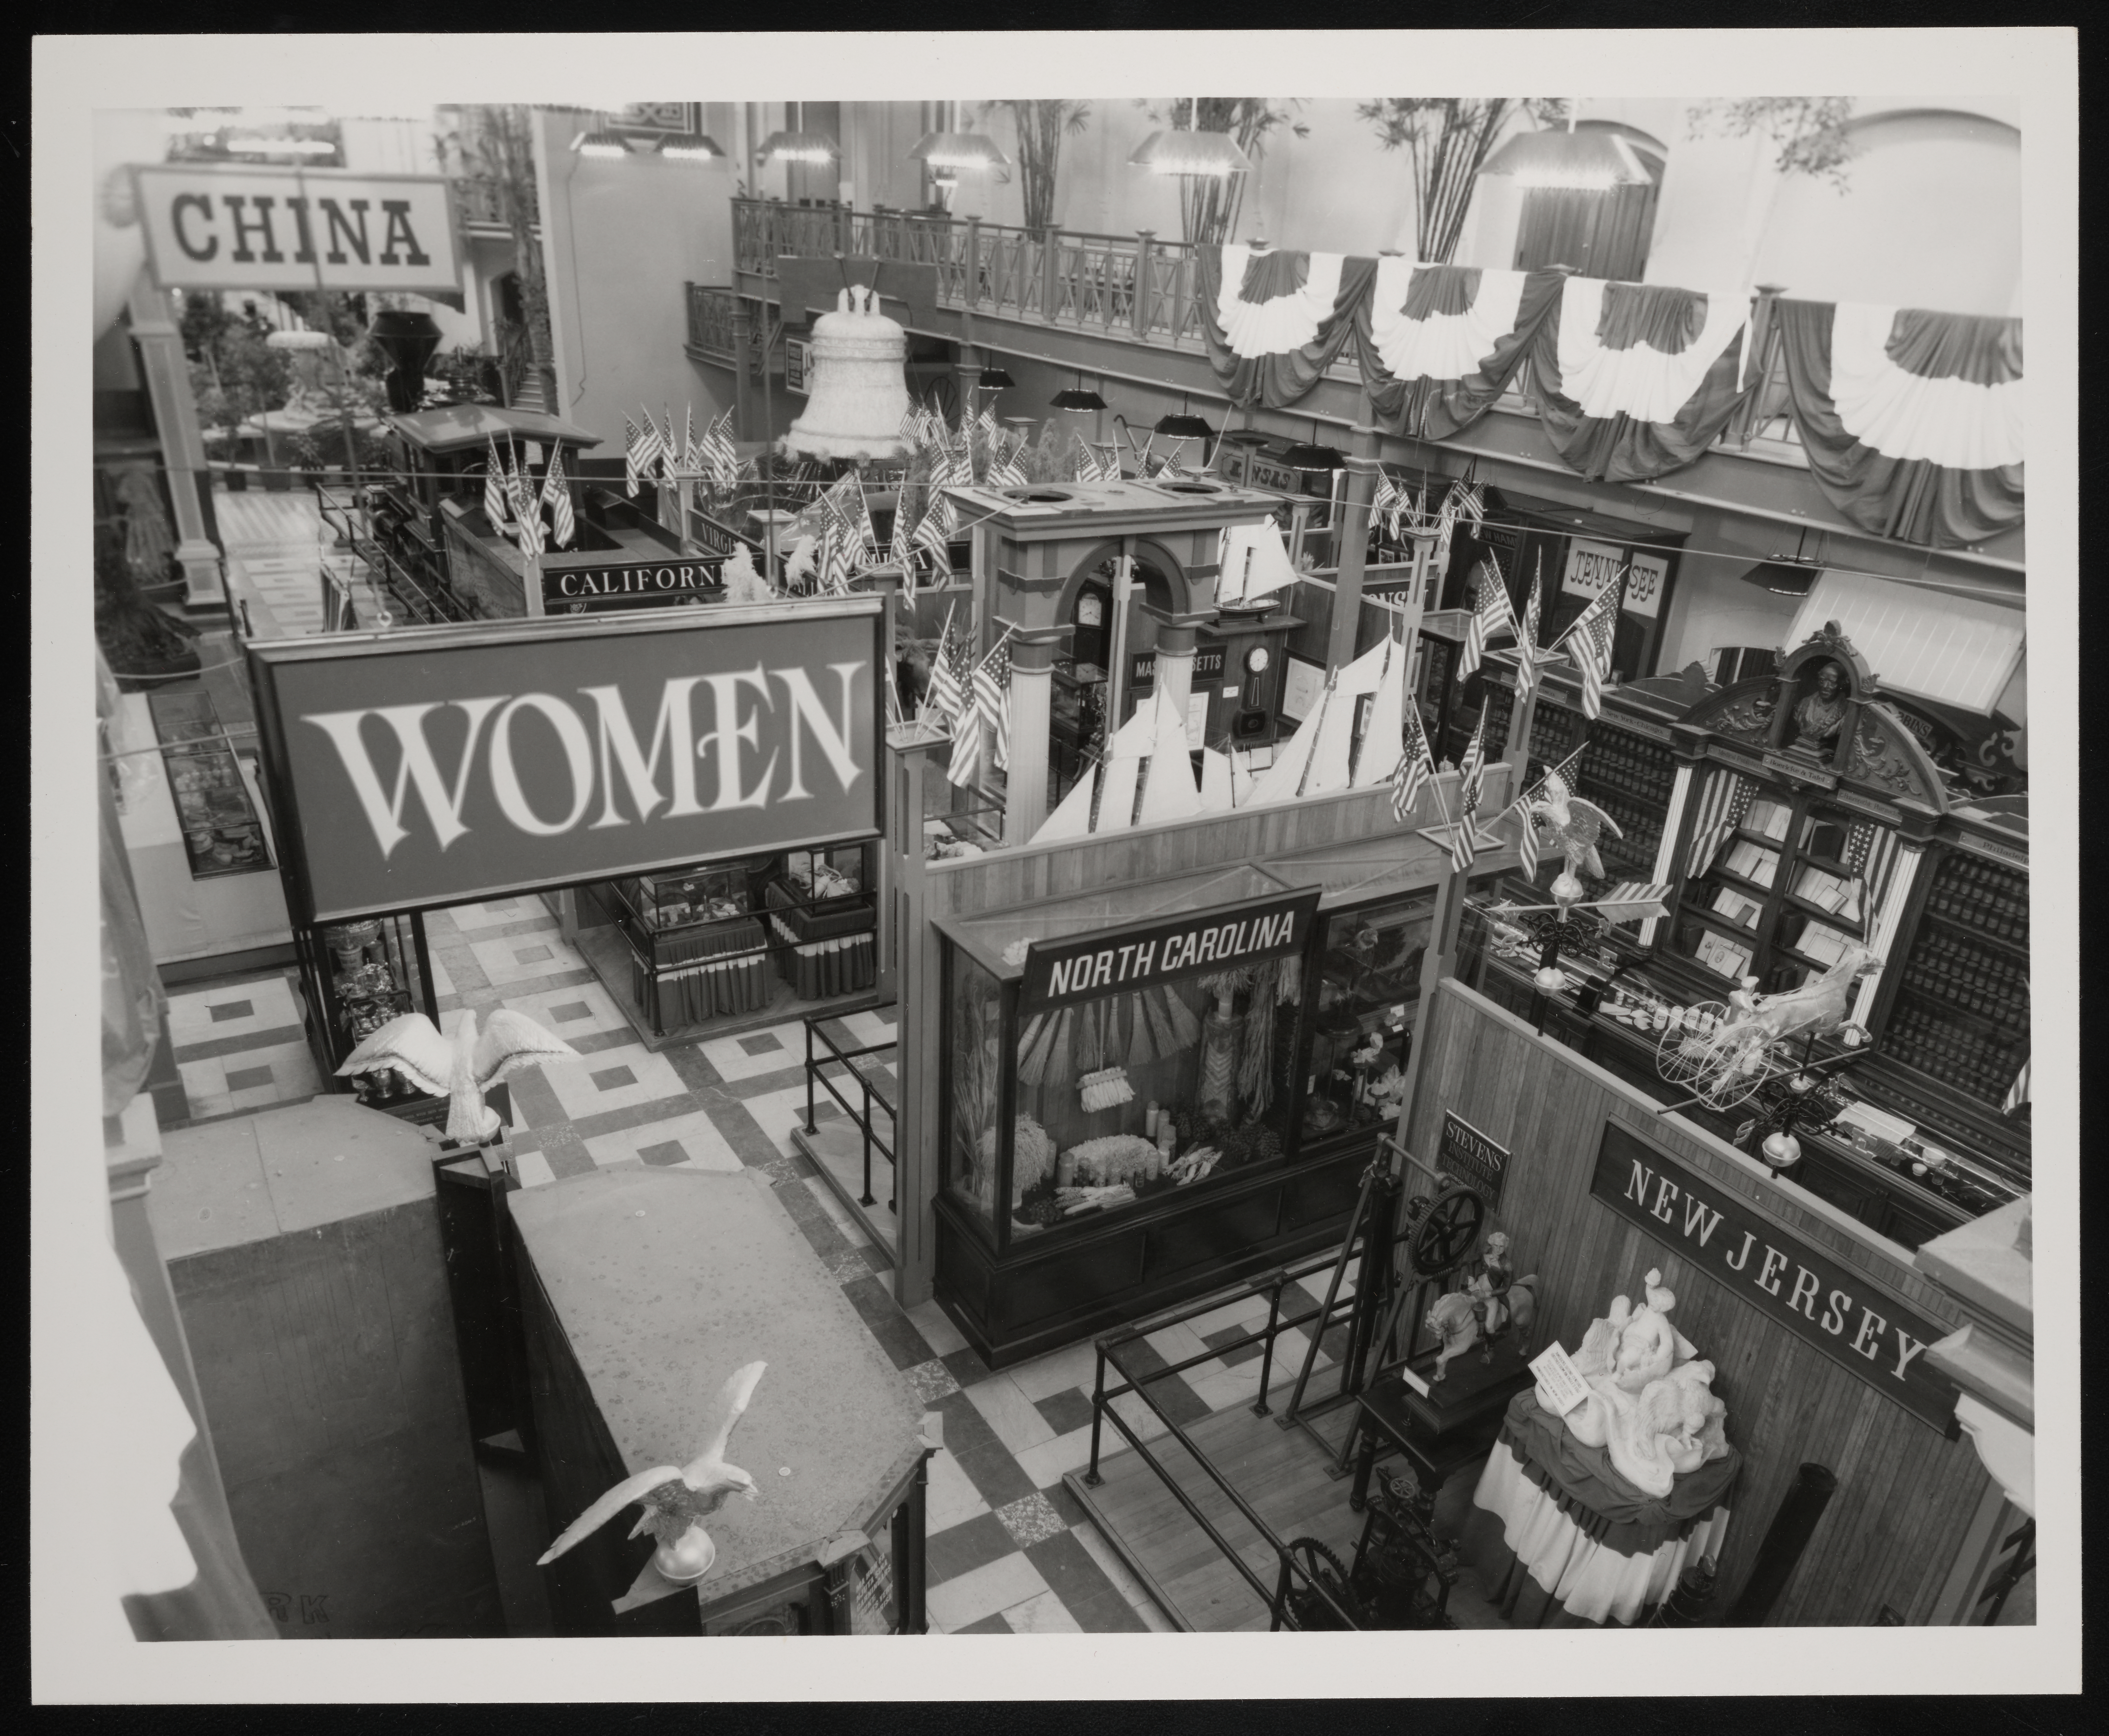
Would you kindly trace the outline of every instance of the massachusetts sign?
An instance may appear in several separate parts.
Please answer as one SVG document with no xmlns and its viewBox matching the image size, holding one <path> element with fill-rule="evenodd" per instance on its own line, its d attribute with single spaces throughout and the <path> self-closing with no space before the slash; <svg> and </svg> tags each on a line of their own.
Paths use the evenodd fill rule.
<svg viewBox="0 0 2109 1736">
<path fill-rule="evenodd" d="M 1213 649 L 1198 649 L 1194 654 L 1192 676 L 1197 687 L 1222 674 L 1225 652 L 1219 647 Z M 1157 659 L 1154 651 L 1137 655 L 1133 660 L 1131 675 L 1131 687 L 1154 685 Z"/>
<path fill-rule="evenodd" d="M 1484 1196 L 1489 1211 L 1498 1207 L 1510 1151 L 1452 1111 L 1445 1110 L 1437 1167 Z"/>
<path fill-rule="evenodd" d="M 1954 1386 L 1925 1361 L 1925 1349 L 1951 1330 L 1919 1315 L 1800 1237 L 1758 1214 L 1732 1192 L 1678 1163 L 1615 1124 L 1607 1123 L 1590 1189 L 1593 1198 L 1684 1258 L 1696 1269 L 1922 1421 L 1953 1433 L 1957 1394 Z"/>
<path fill-rule="evenodd" d="M 324 921 L 874 834 L 881 828 L 880 599 L 815 604 L 702 608 L 620 618 L 490 622 L 472 627 L 396 630 L 383 635 L 260 641 L 248 651 L 296 920 Z"/>
<path fill-rule="evenodd" d="M 461 258 L 448 183 L 440 176 L 352 174 L 339 171 L 189 164 L 138 165 L 132 170 L 150 262 L 162 288 L 375 291 L 461 292 Z"/>
<path fill-rule="evenodd" d="M 1019 1004 L 1026 1012 L 1110 992 L 1137 991 L 1200 972 L 1302 952 L 1321 893 L 1316 888 L 1118 927 L 1058 941 L 1032 943 L 1027 950 Z"/>
</svg>

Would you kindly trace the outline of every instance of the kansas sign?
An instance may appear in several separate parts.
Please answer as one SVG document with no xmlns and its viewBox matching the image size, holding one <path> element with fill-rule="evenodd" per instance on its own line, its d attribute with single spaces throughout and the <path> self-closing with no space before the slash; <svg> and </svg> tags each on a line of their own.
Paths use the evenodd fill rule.
<svg viewBox="0 0 2109 1736">
<path fill-rule="evenodd" d="M 687 611 L 632 625 L 620 617 L 555 627 L 535 621 L 395 632 L 366 640 L 265 641 L 249 648 L 281 834 L 292 837 L 288 887 L 303 918 L 317 921 L 599 879 L 729 854 L 749 854 L 876 833 L 880 824 L 877 666 L 882 622 L 876 599 L 837 604 Z"/>
<path fill-rule="evenodd" d="M 460 256 L 447 181 L 437 176 L 367 175 L 306 170 L 173 164 L 133 167 L 138 205 L 156 278 L 162 288 L 376 291 L 458 292 L 462 287 Z"/>
</svg>

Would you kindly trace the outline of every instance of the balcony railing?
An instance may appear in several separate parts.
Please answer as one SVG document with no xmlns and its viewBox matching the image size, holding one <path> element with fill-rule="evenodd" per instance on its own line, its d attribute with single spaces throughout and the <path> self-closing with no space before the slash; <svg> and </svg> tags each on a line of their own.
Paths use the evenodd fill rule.
<svg viewBox="0 0 2109 1736">
<path fill-rule="evenodd" d="M 1194 352 L 1203 349 L 1195 248 L 1185 242 L 1161 240 L 1149 233 L 1120 237 L 1053 228 L 1043 233 L 974 218 L 735 198 L 733 201 L 736 267 L 740 273 L 774 278 L 779 257 L 833 257 L 836 253 L 935 266 L 939 305 Z M 1750 368 L 1760 383 L 1716 441 L 1718 447 L 1791 461 L 1802 460 L 1798 435 L 1788 411 L 1782 342 L 1769 296 L 1762 295 L 1754 311 Z M 689 343 L 731 361 L 730 291 L 689 287 Z M 1521 379 L 1497 405 L 1506 412 L 1536 414 Z M 1352 383 L 1360 377 L 1353 350 L 1345 350 L 1327 370 L 1328 377 Z"/>
<path fill-rule="evenodd" d="M 1043 233 L 969 218 L 734 199 L 735 260 L 741 273 L 772 278 L 779 256 L 830 257 L 837 252 L 936 267 L 937 301 L 943 305 L 1194 350 L 1202 347 L 1193 246 L 1145 233 L 1122 237 L 1055 228 Z"/>
<path fill-rule="evenodd" d="M 497 183 L 486 176 L 457 175 L 450 182 L 460 221 L 466 225 L 504 227 L 507 224 Z M 524 189 L 530 222 L 539 224 L 539 210 L 534 188 Z"/>
<path fill-rule="evenodd" d="M 689 347 L 728 368 L 735 366 L 738 355 L 734 322 L 737 301 L 732 289 L 690 283 L 686 284 L 687 343 Z"/>
</svg>

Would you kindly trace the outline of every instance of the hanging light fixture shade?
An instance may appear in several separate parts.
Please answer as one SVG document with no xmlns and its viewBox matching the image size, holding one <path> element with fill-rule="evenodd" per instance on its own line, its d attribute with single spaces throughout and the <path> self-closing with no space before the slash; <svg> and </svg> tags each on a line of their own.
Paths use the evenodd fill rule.
<svg viewBox="0 0 2109 1736">
<path fill-rule="evenodd" d="M 1149 135 L 1130 158 L 1130 165 L 1166 175 L 1194 175 L 1226 176 L 1249 171 L 1254 165 L 1230 134 L 1217 131 L 1162 129 Z"/>
<path fill-rule="evenodd" d="M 1328 473 L 1346 468 L 1346 457 L 1339 450 L 1313 441 L 1298 441 L 1289 445 L 1279 460 L 1285 468 L 1303 473 Z"/>
<path fill-rule="evenodd" d="M 1154 424 L 1154 432 L 1155 436 L 1173 439 L 1194 439 L 1207 441 L 1214 440 L 1214 432 L 1203 418 L 1188 410 L 1164 415 Z"/>
<path fill-rule="evenodd" d="M 1649 183 L 1654 178 L 1630 141 L 1617 134 L 1594 129 L 1588 130 L 1545 130 L 1517 135 L 1500 146 L 1481 167 L 1481 174 L 1511 176 L 1522 186 L 1594 190 Z"/>
<path fill-rule="evenodd" d="M 1825 568 L 1821 560 L 1798 557 L 1777 557 L 1759 563 L 1741 575 L 1744 581 L 1776 594 L 1795 598 L 1805 597 Z"/>
<path fill-rule="evenodd" d="M 800 129 L 782 129 L 771 133 L 765 140 L 759 154 L 765 160 L 819 165 L 838 160 L 841 149 L 833 136 L 822 132 Z"/>
<path fill-rule="evenodd" d="M 1050 401 L 1051 406 L 1059 409 L 1092 412 L 1102 410 L 1107 407 L 1104 400 L 1097 391 L 1082 387 L 1080 380 L 1077 386 L 1058 391 Z"/>
<path fill-rule="evenodd" d="M 978 383 L 981 389 L 998 391 L 1012 388 L 1015 383 L 1008 372 L 1000 367 L 989 368 L 984 367 L 978 371 Z"/>
<path fill-rule="evenodd" d="M 571 148 L 581 156 L 608 159 L 623 158 L 630 154 L 630 144 L 621 134 L 603 129 L 582 131 L 573 138 Z"/>
<path fill-rule="evenodd" d="M 713 138 L 707 135 L 692 136 L 671 135 L 662 138 L 657 146 L 659 156 L 666 160 L 687 162 L 725 161 L 725 153 Z"/>
<path fill-rule="evenodd" d="M 923 161 L 934 170 L 960 170 L 984 171 L 1009 169 L 1010 161 L 987 135 L 978 133 L 952 131 L 934 131 L 925 134 L 908 153 L 909 160 Z"/>
</svg>

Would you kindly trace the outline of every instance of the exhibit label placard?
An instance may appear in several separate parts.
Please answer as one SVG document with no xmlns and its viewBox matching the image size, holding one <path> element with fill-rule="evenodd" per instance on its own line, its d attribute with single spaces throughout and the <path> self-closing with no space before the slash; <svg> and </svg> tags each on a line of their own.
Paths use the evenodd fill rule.
<svg viewBox="0 0 2109 1736">
<path fill-rule="evenodd" d="M 295 920 L 320 922 L 640 873 L 729 854 L 756 854 L 877 834 L 881 829 L 883 601 L 871 598 L 446 627 L 395 630 L 382 635 L 253 642 L 247 650 Z"/>
<path fill-rule="evenodd" d="M 1592 602 L 1607 586 L 1617 583 L 1624 563 L 1624 550 L 1617 546 L 1578 537 L 1569 539 L 1567 563 L 1562 577 L 1562 592 Z"/>
<path fill-rule="evenodd" d="M 1315 888 L 1109 929 L 1082 936 L 1032 943 L 1027 950 L 1020 992 L 1020 1007 L 1028 1012 L 1107 993 L 1137 992 L 1190 975 L 1303 952 L 1321 891 Z"/>
<path fill-rule="evenodd" d="M 603 613 L 642 608 L 656 608 L 714 599 L 721 589 L 725 555 L 694 555 L 640 563 L 553 566 L 544 563 L 540 573 L 541 599 L 544 614 Z"/>
<path fill-rule="evenodd" d="M 1438 1169 L 1484 1195 L 1489 1210 L 1497 1208 L 1510 1155 L 1510 1151 L 1452 1111 L 1445 1110 L 1437 1162 Z"/>
<path fill-rule="evenodd" d="M 444 177 L 196 164 L 137 165 L 132 170 L 150 262 L 161 288 L 370 292 L 461 292 L 461 255 L 449 183 Z"/>
<path fill-rule="evenodd" d="M 1591 1185 L 1592 1197 L 1675 1251 L 1705 1275 L 1922 1421 L 1952 1434 L 1958 1391 L 1923 1356 L 1926 1348 L 1953 1330 L 1917 1313 L 1808 1241 L 1757 1214 L 1732 1191 L 1687 1167 L 1613 1123 L 1606 1124 Z"/>
</svg>

